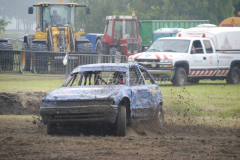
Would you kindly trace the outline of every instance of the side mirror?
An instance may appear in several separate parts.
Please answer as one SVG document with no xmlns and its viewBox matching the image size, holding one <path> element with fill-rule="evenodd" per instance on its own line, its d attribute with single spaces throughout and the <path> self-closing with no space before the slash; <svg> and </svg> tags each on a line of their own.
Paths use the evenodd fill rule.
<svg viewBox="0 0 240 160">
<path fill-rule="evenodd" d="M 141 26 L 141 21 L 138 21 L 139 26 Z"/>
<path fill-rule="evenodd" d="M 28 8 L 28 14 L 33 14 L 33 7 L 32 6 Z"/>
<path fill-rule="evenodd" d="M 91 12 L 89 7 L 86 7 L 86 14 L 90 14 Z"/>
</svg>

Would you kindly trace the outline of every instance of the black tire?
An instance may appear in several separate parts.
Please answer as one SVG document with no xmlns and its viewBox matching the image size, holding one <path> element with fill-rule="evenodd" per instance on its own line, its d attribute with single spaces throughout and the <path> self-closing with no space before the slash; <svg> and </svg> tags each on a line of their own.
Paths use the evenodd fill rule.
<svg viewBox="0 0 240 160">
<path fill-rule="evenodd" d="M 0 43 L 0 49 L 7 50 L 13 50 L 13 45 L 9 43 L 7 43 L 3 42 L 5 43 Z"/>
<path fill-rule="evenodd" d="M 185 86 L 185 85 L 187 81 L 187 75 L 185 69 L 181 67 L 177 67 L 172 81 L 173 86 Z"/>
<path fill-rule="evenodd" d="M 93 53 L 93 45 L 91 43 L 87 43 L 85 44 L 86 50 L 87 52 L 92 53 Z"/>
<path fill-rule="evenodd" d="M 77 46 L 77 51 L 81 53 L 93 53 L 93 45 L 90 43 L 78 43 Z"/>
<path fill-rule="evenodd" d="M 117 136 L 126 136 L 126 107 L 124 106 L 119 106 L 118 110 L 117 123 L 116 121 L 117 129 Z"/>
<path fill-rule="evenodd" d="M 155 120 L 157 124 L 157 125 L 162 126 L 164 125 L 164 114 L 163 109 L 161 104 L 159 104 L 157 109 L 155 113 Z"/>
<path fill-rule="evenodd" d="M 10 51 L 11 52 L 7 51 L 5 51 L 0 55 L 3 57 L 0 57 L 0 63 L 2 67 L 1 70 L 4 71 L 13 71 L 13 66 L 14 62 L 13 64 L 14 58 L 14 53 Z M 5 42 L 1 43 L 0 44 L 0 49 L 5 50 L 13 50 L 13 48 L 12 44 Z"/>
<path fill-rule="evenodd" d="M 103 43 L 102 46 L 103 54 L 105 55 L 109 55 L 109 45 L 107 43 Z"/>
<path fill-rule="evenodd" d="M 13 45 L 9 43 L 7 43 L 6 48 L 8 50 L 13 50 Z"/>
<path fill-rule="evenodd" d="M 47 135 L 53 135 L 55 132 L 55 124 L 51 124 L 49 121 L 47 124 Z"/>
<path fill-rule="evenodd" d="M 227 83 L 232 84 L 239 84 L 240 75 L 240 71 L 238 67 L 236 66 L 234 66 L 230 71 L 229 76 L 227 78 Z"/>
<path fill-rule="evenodd" d="M 86 52 L 85 49 L 84 43 L 81 43 L 77 44 L 77 51 L 82 52 L 80 53 Z"/>
</svg>

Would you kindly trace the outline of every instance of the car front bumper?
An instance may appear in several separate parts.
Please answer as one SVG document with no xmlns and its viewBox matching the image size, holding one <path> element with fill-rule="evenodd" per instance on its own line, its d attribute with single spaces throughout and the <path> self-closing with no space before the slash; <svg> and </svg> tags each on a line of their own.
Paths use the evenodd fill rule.
<svg viewBox="0 0 240 160">
<path fill-rule="evenodd" d="M 53 123 L 64 122 L 98 122 L 115 123 L 118 112 L 118 105 L 90 105 L 92 106 L 88 106 L 60 107 L 41 107 L 40 110 L 40 115 L 42 118 L 43 123 L 45 124 L 49 122 Z"/>
<path fill-rule="evenodd" d="M 173 77 L 175 72 L 175 68 L 173 69 L 165 69 L 167 70 L 162 69 L 156 70 L 148 69 L 148 73 L 149 71 L 155 80 L 156 81 L 171 80 Z"/>
</svg>

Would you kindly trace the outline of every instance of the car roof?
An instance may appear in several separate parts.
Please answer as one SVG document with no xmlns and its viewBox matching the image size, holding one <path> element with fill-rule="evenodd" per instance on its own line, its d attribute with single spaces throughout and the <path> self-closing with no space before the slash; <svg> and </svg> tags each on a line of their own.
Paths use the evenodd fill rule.
<svg viewBox="0 0 240 160">
<path fill-rule="evenodd" d="M 80 68 L 85 67 L 108 67 L 113 66 L 111 67 L 117 66 L 124 67 L 128 67 L 132 64 L 124 63 L 96 63 L 98 64 L 93 64 L 81 65 L 77 67 L 82 67 Z"/>
<path fill-rule="evenodd" d="M 205 38 L 201 37 L 197 36 L 199 37 L 195 36 L 197 37 L 191 36 L 193 37 L 188 36 L 190 37 L 185 36 L 183 37 L 168 37 L 158 38 L 158 40 L 170 39 L 177 40 L 193 40 L 198 39 L 196 40 L 203 39 L 210 39 L 208 38 L 203 37 Z"/>
<path fill-rule="evenodd" d="M 120 72 L 121 71 L 126 72 L 129 67 L 132 66 L 141 66 L 136 64 L 120 63 L 100 63 L 96 64 L 93 64 L 81 65 L 77 67 L 73 70 L 71 74 L 78 72 L 88 71 L 92 70 L 97 71 L 103 70 L 110 71 L 114 69 L 114 71 L 117 67 L 118 68 Z"/>
</svg>

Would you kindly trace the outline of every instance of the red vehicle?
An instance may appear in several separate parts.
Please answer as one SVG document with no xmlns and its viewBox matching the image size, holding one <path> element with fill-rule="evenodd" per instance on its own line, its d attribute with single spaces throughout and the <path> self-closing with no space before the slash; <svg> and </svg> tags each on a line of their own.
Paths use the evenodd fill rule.
<svg viewBox="0 0 240 160">
<path fill-rule="evenodd" d="M 139 30 L 138 25 L 142 24 L 137 20 L 137 18 L 134 12 L 133 12 L 132 16 L 107 16 L 106 19 L 106 23 L 104 33 L 103 35 L 98 35 L 95 42 L 96 46 L 96 52 L 99 54 L 109 55 L 107 54 L 115 55 L 116 51 L 120 52 L 122 54 L 120 55 L 125 55 L 128 57 L 141 51 L 141 38 L 139 34 Z"/>
</svg>

